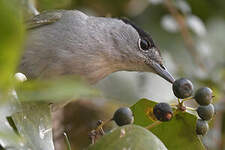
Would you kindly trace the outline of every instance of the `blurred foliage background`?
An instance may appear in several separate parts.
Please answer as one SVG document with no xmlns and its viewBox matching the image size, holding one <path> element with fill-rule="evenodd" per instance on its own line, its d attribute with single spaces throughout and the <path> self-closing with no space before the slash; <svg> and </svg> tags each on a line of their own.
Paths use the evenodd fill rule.
<svg viewBox="0 0 225 150">
<path fill-rule="evenodd" d="M 11 115 L 8 110 L 14 109 L 4 103 L 4 99 L 11 99 L 5 98 L 3 90 L 12 88 L 11 80 L 12 74 L 16 72 L 16 67 L 23 50 L 23 42 L 26 38 L 24 21 L 32 16 L 30 11 L 33 5 L 41 12 L 56 9 L 78 9 L 90 15 L 99 16 L 114 17 L 118 18 L 124 16 L 129 18 L 152 35 L 153 38 L 161 50 L 165 63 L 169 70 L 176 78 L 183 77 L 189 78 L 194 84 L 196 89 L 202 86 L 208 86 L 213 89 L 215 95 L 214 102 L 217 110 L 217 114 L 211 125 L 211 130 L 203 140 L 207 148 L 211 150 L 225 150 L 225 40 L 225 0 L 200 0 L 196 1 L 192 0 L 29 0 L 14 0 L 10 1 L 4 0 L 0 0 L 0 7 L 0 83 L 1 113 Z M 156 75 L 149 73 L 123 72 L 116 72 L 101 81 L 94 86 L 102 92 L 101 101 L 83 102 L 79 101 L 73 102 L 69 105 L 53 113 L 53 125 L 57 131 L 54 136 L 56 142 L 54 146 L 58 149 L 62 149 L 67 145 L 63 145 L 64 140 L 60 133 L 65 130 L 69 132 L 73 149 L 79 149 L 87 146 L 89 142 L 86 137 L 86 131 L 95 127 L 96 120 L 107 118 L 119 105 L 130 105 L 136 102 L 140 98 L 148 98 L 160 102 L 173 102 L 175 98 L 172 92 L 171 85 Z M 1 132 L 5 130 L 4 125 L 0 125 L 0 135 L 4 135 L 9 132 Z M 86 116 L 85 118 L 75 117 L 71 114 L 82 114 Z M 186 104 L 195 107 L 195 103 L 190 102 Z M 64 130 L 58 129 L 63 126 Z M 4 140 L 0 140 L 2 144 Z"/>
</svg>

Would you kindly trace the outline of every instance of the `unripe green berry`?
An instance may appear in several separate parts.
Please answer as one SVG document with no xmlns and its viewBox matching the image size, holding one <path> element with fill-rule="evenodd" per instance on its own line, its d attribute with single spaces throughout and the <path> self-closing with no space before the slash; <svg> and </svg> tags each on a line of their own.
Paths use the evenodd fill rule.
<svg viewBox="0 0 225 150">
<path fill-rule="evenodd" d="M 212 96 L 213 91 L 209 88 L 208 87 L 204 87 L 199 89 L 195 92 L 195 96 L 194 97 L 196 101 L 199 105 L 209 105 L 212 101 L 213 94 Z"/>
<path fill-rule="evenodd" d="M 176 80 L 173 84 L 172 88 L 173 88 L 174 95 L 178 98 L 179 98 L 183 99 L 191 96 L 193 92 L 193 85 L 191 81 L 185 78 L 183 78 Z"/>
<path fill-rule="evenodd" d="M 112 121 L 113 120 L 114 120 L 118 126 L 122 126 L 124 125 L 133 123 L 134 120 L 132 111 L 131 111 L 129 107 L 122 107 L 115 111 Z"/>
<path fill-rule="evenodd" d="M 200 118 L 202 118 L 204 120 L 208 120 L 212 119 L 212 118 L 214 114 L 214 106 L 211 104 L 210 104 L 206 106 L 200 106 L 197 108 L 197 112 Z"/>
<path fill-rule="evenodd" d="M 209 128 L 207 121 L 201 120 L 203 119 L 198 119 L 196 125 L 196 131 L 197 135 L 205 135 L 207 132 Z"/>
<path fill-rule="evenodd" d="M 155 105 L 153 109 L 153 112 L 155 116 L 157 119 L 157 120 L 161 121 L 165 122 L 163 121 L 168 121 L 172 119 L 173 115 L 172 109 L 170 105 L 167 103 L 159 103 Z"/>
</svg>

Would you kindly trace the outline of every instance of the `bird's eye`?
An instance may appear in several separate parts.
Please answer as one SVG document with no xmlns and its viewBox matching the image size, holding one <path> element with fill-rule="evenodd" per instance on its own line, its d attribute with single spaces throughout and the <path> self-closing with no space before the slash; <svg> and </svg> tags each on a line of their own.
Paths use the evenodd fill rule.
<svg viewBox="0 0 225 150">
<path fill-rule="evenodd" d="M 150 46 L 147 40 L 143 39 L 139 39 L 139 43 L 138 41 L 139 47 L 140 49 L 146 51 L 148 50 Z"/>
</svg>

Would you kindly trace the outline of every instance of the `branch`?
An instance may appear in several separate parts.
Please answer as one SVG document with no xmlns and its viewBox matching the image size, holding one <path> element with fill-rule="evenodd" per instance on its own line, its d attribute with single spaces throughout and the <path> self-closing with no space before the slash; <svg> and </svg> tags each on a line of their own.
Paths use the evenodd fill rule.
<svg viewBox="0 0 225 150">
<path fill-rule="evenodd" d="M 186 50 L 190 53 L 193 58 L 195 62 L 200 68 L 204 70 L 206 69 L 204 64 L 200 61 L 198 54 L 196 52 L 195 45 L 191 36 L 186 25 L 185 21 L 184 16 L 181 15 L 173 4 L 171 0 L 164 0 L 164 3 L 166 7 L 172 16 L 174 17 L 180 28 L 180 31 L 184 41 L 185 47 L 186 45 Z"/>
</svg>

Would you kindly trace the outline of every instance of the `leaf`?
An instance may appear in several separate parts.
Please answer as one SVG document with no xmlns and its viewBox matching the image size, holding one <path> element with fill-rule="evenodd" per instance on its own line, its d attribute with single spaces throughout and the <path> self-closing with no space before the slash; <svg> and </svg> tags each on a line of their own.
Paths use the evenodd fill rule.
<svg viewBox="0 0 225 150">
<path fill-rule="evenodd" d="M 86 97 L 96 95 L 98 94 L 97 90 L 96 90 L 89 85 L 82 81 L 80 78 L 64 77 L 64 78 L 45 80 L 39 80 L 27 81 L 23 83 L 16 89 L 18 96 L 21 101 L 49 101 L 57 101 L 68 100 Z"/>
<path fill-rule="evenodd" d="M 10 85 L 10 80 L 11 80 L 18 63 L 20 56 L 21 56 L 22 48 L 21 48 L 23 40 L 24 33 L 24 29 L 22 17 L 21 13 L 19 8 L 15 7 L 11 2 L 12 1 L 5 0 L 1 0 L 0 3 L 0 11 L 1 9 L 0 17 L 1 21 L 0 22 L 0 70 L 0 88 L 8 89 Z"/>
<path fill-rule="evenodd" d="M 196 134 L 195 128 L 197 117 L 193 115 L 186 112 L 178 112 L 173 118 L 172 120 L 168 122 L 164 122 L 150 129 L 150 131 L 156 135 L 165 145 L 169 150 L 205 150 L 205 148 Z M 145 127 L 153 123 L 154 121 L 154 116 L 152 115 L 152 111 L 155 104 L 157 104 L 156 102 L 145 99 L 141 99 L 135 104 L 130 108 L 132 109 L 134 116 L 134 124 L 140 125 Z"/>
<path fill-rule="evenodd" d="M 7 117 L 6 118 L 9 124 L 13 129 L 14 132 L 18 135 L 19 135 L 19 133 L 13 120 L 11 116 Z"/>
<path fill-rule="evenodd" d="M 39 102 L 34 102 L 30 103 L 22 103 L 21 106 L 21 111 L 13 114 L 12 117 L 13 120 L 19 133 L 19 134 L 22 138 L 26 147 L 28 147 L 33 150 L 54 150 L 54 147 L 52 137 L 52 129 L 50 111 L 48 104 Z"/>
<path fill-rule="evenodd" d="M 1 144 L 0 145 L 0 150 L 5 150 Z"/>
<path fill-rule="evenodd" d="M 38 2 L 37 0 L 38 8 L 38 9 L 43 10 L 57 9 L 58 7 L 58 9 L 61 8 L 59 9 L 65 8 L 70 6 L 72 2 L 71 0 L 53 0 L 55 1 L 49 0 L 39 0 Z"/>
<path fill-rule="evenodd" d="M 134 125 L 126 125 L 128 126 L 119 127 L 113 130 L 109 133 L 100 138 L 96 143 L 88 148 L 88 150 L 106 150 L 104 149 L 111 150 L 167 150 L 167 149 L 161 141 L 153 134 L 144 128 Z"/>
<path fill-rule="evenodd" d="M 18 106 L 15 100 L 8 100 L 7 102 L 2 105 L 0 105 L 0 140 L 0 145 L 1 143 L 3 147 L 8 148 L 15 148 L 18 150 L 24 150 L 26 147 L 23 146 L 23 142 L 16 132 L 12 126 L 12 120 L 7 120 L 7 117 L 10 116 L 17 111 L 18 111 Z"/>
</svg>

